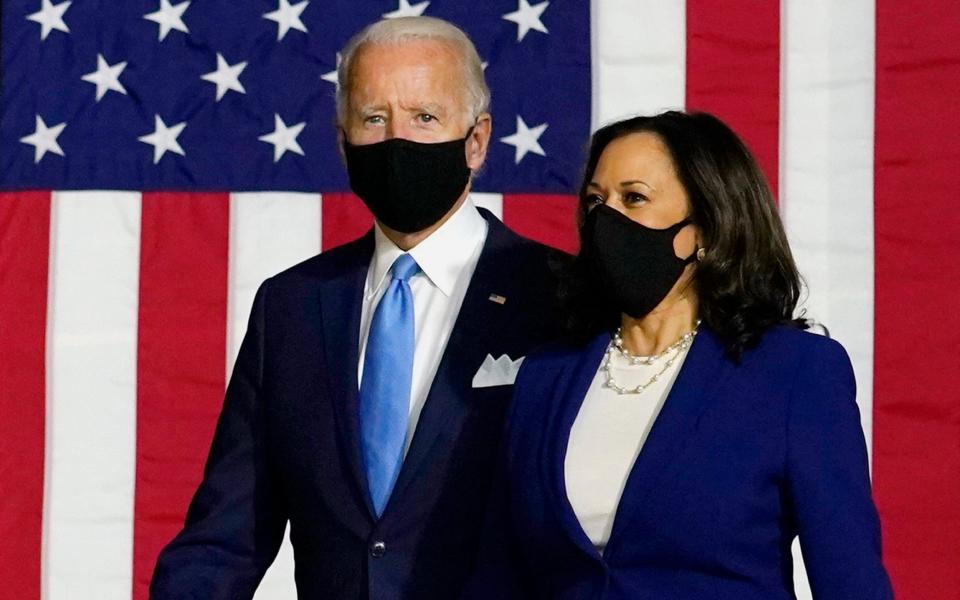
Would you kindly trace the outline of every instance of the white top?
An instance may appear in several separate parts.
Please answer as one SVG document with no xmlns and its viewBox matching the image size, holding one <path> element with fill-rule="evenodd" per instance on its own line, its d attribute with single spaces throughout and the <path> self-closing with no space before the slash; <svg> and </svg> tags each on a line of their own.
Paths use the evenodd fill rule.
<svg viewBox="0 0 960 600">
<path fill-rule="evenodd" d="M 409 445 L 444 350 L 451 333 L 486 238 L 488 226 L 469 197 L 461 207 L 439 228 L 409 251 L 421 270 L 409 280 L 414 306 L 415 341 L 409 417 L 405 452 Z M 389 271 L 394 262 L 403 252 L 382 231 L 377 223 L 374 228 L 375 247 L 365 283 L 359 334 L 358 388 L 362 378 L 367 338 L 375 309 L 390 283 Z"/>
<path fill-rule="evenodd" d="M 686 355 L 685 349 L 679 358 L 651 385 L 640 393 L 620 395 L 605 386 L 605 372 L 599 368 L 588 390 L 571 430 L 565 460 L 565 477 L 567 496 L 583 529 L 596 548 L 602 553 L 610 536 L 616 512 L 626 481 L 652 426 L 664 403 Z M 632 388 L 645 383 L 662 370 L 673 352 L 650 365 L 633 365 L 615 349 L 612 353 L 611 367 L 616 383 L 624 388 Z"/>
</svg>

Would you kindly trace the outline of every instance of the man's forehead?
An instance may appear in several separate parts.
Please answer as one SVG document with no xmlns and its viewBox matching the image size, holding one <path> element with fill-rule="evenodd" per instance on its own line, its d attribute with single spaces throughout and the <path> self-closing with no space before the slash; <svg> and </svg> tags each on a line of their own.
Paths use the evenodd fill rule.
<svg viewBox="0 0 960 600">
<path fill-rule="evenodd" d="M 359 80 L 364 80 L 374 75 L 391 77 L 394 73 L 398 77 L 432 77 L 456 78 L 461 69 L 462 59 L 460 54 L 450 42 L 433 39 L 411 39 L 394 42 L 368 42 L 358 48 L 350 66 L 350 86 L 355 87 Z"/>
<path fill-rule="evenodd" d="M 461 103 L 464 88 L 462 70 L 455 50 L 448 41 L 428 39 L 416 39 L 387 44 L 367 43 L 359 49 L 351 68 L 350 89 L 350 103 L 359 108 L 386 102 L 390 96 L 398 96 L 398 100 L 415 104 L 422 109 L 432 104 L 437 107 Z"/>
<path fill-rule="evenodd" d="M 447 59 L 451 57 L 460 58 L 461 52 L 453 41 L 440 38 L 413 37 L 387 41 L 370 40 L 356 48 L 354 56 L 355 62 L 365 55 L 378 54 L 393 56 L 400 54 L 406 54 L 410 56 L 421 56 L 425 58 L 442 57 Z"/>
</svg>

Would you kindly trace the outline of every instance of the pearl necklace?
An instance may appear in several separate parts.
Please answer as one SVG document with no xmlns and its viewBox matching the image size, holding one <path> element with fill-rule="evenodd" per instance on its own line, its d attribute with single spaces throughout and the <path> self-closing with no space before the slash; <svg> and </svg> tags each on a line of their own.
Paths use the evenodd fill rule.
<svg viewBox="0 0 960 600">
<path fill-rule="evenodd" d="M 696 328 L 686 333 L 678 340 L 656 355 L 645 357 L 635 356 L 623 347 L 621 329 L 618 328 L 608 346 L 601 368 L 605 374 L 605 386 L 619 395 L 634 394 L 639 394 L 652 385 L 675 363 L 692 344 L 698 330 Z M 611 361 L 615 350 L 634 365 L 651 365 L 670 354 L 674 353 L 666 361 L 663 367 L 646 382 L 631 388 L 626 388 L 617 383 L 613 375 Z M 698 320 L 696 327 L 700 324 Z"/>
<path fill-rule="evenodd" d="M 634 356 L 628 349 L 624 348 L 620 326 L 616 331 L 613 336 L 612 342 L 615 347 L 624 358 L 630 361 L 631 365 L 651 365 L 660 359 L 681 347 L 688 347 L 695 336 L 700 323 L 700 321 L 696 322 L 695 329 L 686 333 L 675 342 L 656 355 L 646 356 Z"/>
</svg>

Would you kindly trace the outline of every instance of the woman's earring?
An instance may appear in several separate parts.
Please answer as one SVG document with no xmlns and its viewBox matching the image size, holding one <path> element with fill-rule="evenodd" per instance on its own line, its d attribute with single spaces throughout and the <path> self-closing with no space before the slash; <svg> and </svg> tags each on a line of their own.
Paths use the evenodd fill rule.
<svg viewBox="0 0 960 600">
<path fill-rule="evenodd" d="M 701 247 L 697 250 L 696 254 L 696 258 L 697 262 L 702 262 L 705 256 L 705 248 Z"/>
</svg>

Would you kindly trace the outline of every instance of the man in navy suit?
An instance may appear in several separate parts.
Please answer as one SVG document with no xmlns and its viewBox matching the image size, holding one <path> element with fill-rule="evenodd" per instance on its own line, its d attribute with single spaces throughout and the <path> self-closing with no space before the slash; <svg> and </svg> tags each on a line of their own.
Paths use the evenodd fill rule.
<svg viewBox="0 0 960 600">
<path fill-rule="evenodd" d="M 483 164 L 491 134 L 488 91 L 476 49 L 458 28 L 437 19 L 421 17 L 377 22 L 359 33 L 343 50 L 337 104 L 341 143 L 352 187 L 376 216 L 376 226 L 365 237 L 306 261 L 267 280 L 258 291 L 201 484 L 189 508 L 185 527 L 160 555 L 151 587 L 151 599 L 249 599 L 276 554 L 288 519 L 295 556 L 298 596 L 302 599 L 403 599 L 456 597 L 474 564 L 495 452 L 518 361 L 553 328 L 553 251 L 510 232 L 490 213 L 475 207 L 469 196 L 471 175 Z"/>
</svg>

